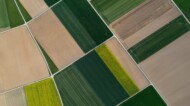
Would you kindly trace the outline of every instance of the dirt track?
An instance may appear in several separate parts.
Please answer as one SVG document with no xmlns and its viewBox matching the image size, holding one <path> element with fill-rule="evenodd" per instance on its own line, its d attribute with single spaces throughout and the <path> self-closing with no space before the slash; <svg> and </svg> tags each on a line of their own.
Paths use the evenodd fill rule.
<svg viewBox="0 0 190 106">
<path fill-rule="evenodd" d="M 190 91 L 189 93 L 190 87 L 190 70 L 189 72 L 190 66 L 190 51 L 189 47 L 190 43 L 190 32 L 189 32 L 184 35 L 169 45 L 162 49 L 158 52 L 140 64 L 146 74 L 155 85 L 157 89 L 158 89 L 160 93 L 171 106 L 188 106 L 190 103 Z"/>
<path fill-rule="evenodd" d="M 49 11 L 44 14 L 30 23 L 29 24 L 30 29 L 31 27 L 32 32 L 37 40 L 47 53 L 59 69 L 60 69 L 77 59 L 81 56 L 85 54 L 83 52 L 81 49 L 75 41 L 70 34 L 66 29 L 55 15 L 50 9 Z"/>
<path fill-rule="evenodd" d="M 31 37 L 26 27 L 25 26 L 21 26 L 12 30 L 1 34 L 0 37 L 0 92 L 7 90 L 32 82 L 46 77 L 49 75 L 47 67 L 39 51 Z"/>
<path fill-rule="evenodd" d="M 149 83 L 148 81 L 140 71 L 133 61 L 131 59 L 129 55 L 127 55 L 127 54 L 120 44 L 119 43 L 114 37 L 113 39 L 111 39 L 107 42 L 106 43 L 106 44 L 112 52 L 120 62 L 121 64 L 133 80 L 138 87 L 138 88 L 142 89 L 146 87 Z"/>
</svg>

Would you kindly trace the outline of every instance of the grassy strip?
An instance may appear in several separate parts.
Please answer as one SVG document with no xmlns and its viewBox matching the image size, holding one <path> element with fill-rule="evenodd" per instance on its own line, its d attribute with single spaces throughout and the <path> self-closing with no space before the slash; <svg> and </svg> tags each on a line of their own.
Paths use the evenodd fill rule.
<svg viewBox="0 0 190 106">
<path fill-rule="evenodd" d="M 92 4 L 101 15 L 103 17 L 107 24 L 110 24 L 111 23 L 123 15 L 127 13 L 133 9 L 138 6 L 146 0 L 102 0 L 104 1 L 98 0 L 91 0 L 91 2 Z"/>
<path fill-rule="evenodd" d="M 176 4 L 187 18 L 190 22 L 190 10 L 189 12 L 190 8 L 190 4 L 189 0 L 174 0 L 174 1 Z"/>
<path fill-rule="evenodd" d="M 60 0 L 44 0 L 48 6 L 51 6 Z"/>
<path fill-rule="evenodd" d="M 115 106 L 115 105 L 123 100 L 128 97 L 128 95 L 106 66 L 96 53 L 95 51 L 92 52 L 78 61 L 76 62 L 68 68 L 62 71 L 62 72 L 55 76 L 55 80 L 62 96 L 63 101 L 68 105 L 74 105 L 78 104 L 77 101 L 83 105 L 87 102 L 87 105 L 93 106 L 95 105 L 100 106 L 103 104 L 106 106 Z M 95 98 L 95 101 L 92 100 Z M 90 92 L 92 93 L 87 93 Z"/>
<path fill-rule="evenodd" d="M 139 93 L 133 97 L 121 104 L 120 106 L 167 106 L 166 104 L 160 96 L 156 91 L 153 86 L 149 86 L 149 87 Z"/>
<path fill-rule="evenodd" d="M 39 46 L 48 64 L 51 72 L 53 74 L 59 70 L 57 67 L 48 55 L 45 51 L 41 46 L 38 42 L 38 44 Z"/>
<path fill-rule="evenodd" d="M 29 106 L 61 106 L 61 102 L 60 100 L 54 84 L 52 79 L 50 78 L 45 80 L 29 85 L 24 87 L 25 92 L 26 96 L 27 104 Z"/>
<path fill-rule="evenodd" d="M 97 53 L 108 67 L 113 74 L 125 90 L 129 95 L 132 95 L 140 90 L 138 88 L 135 84 L 128 74 L 127 74 L 125 70 L 121 65 L 119 62 L 111 52 L 108 47 L 104 44 L 102 45 L 98 48 L 96 50 Z"/>
<path fill-rule="evenodd" d="M 68 30 L 79 45 L 82 49 L 85 52 L 89 51 L 97 45 L 101 43 L 111 37 L 112 35 L 111 31 L 110 31 L 100 18 L 92 8 L 87 1 L 88 0 L 64 0 L 54 7 L 52 9 L 57 16 L 63 24 Z M 62 14 L 59 13 L 61 12 Z"/>
<path fill-rule="evenodd" d="M 90 86 L 86 80 L 80 73 L 80 72 L 76 66 L 74 65 L 71 66 L 67 68 L 63 71 L 62 72 L 55 76 L 55 80 L 57 85 L 63 102 L 65 106 L 98 106 L 102 106 L 103 104 L 102 102 Z"/>
<path fill-rule="evenodd" d="M 24 22 L 18 10 L 18 8 L 17 8 L 15 3 L 14 0 L 4 0 L 6 1 L 6 5 L 9 19 L 10 25 L 11 28 L 16 27 L 20 25 L 24 24 Z"/>
<path fill-rule="evenodd" d="M 9 27 L 10 23 L 9 25 L 9 18 L 7 13 L 7 9 L 5 0 L 0 0 L 0 28 L 4 28 Z"/>
<path fill-rule="evenodd" d="M 28 12 L 26 10 L 19 1 L 20 0 L 16 0 L 17 3 L 21 11 L 23 16 L 25 19 L 25 21 L 28 21 L 32 19 Z"/>
<path fill-rule="evenodd" d="M 170 43 L 175 40 L 179 37 L 181 36 L 188 31 L 189 31 L 190 26 L 183 17 L 184 16 L 180 16 L 174 20 L 154 33 L 149 36 L 143 40 L 138 43 L 128 50 L 137 63 L 139 63 L 141 62 L 155 53 Z"/>
</svg>

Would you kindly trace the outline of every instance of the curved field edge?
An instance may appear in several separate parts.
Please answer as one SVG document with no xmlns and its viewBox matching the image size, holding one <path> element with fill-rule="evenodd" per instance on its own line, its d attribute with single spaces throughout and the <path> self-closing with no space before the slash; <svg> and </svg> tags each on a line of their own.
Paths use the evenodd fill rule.
<svg viewBox="0 0 190 106">
<path fill-rule="evenodd" d="M 126 72 L 125 70 L 116 58 L 105 44 L 102 45 L 98 48 L 96 50 L 97 53 L 104 62 L 108 67 L 113 74 L 125 90 L 129 95 L 132 95 L 139 91 L 139 89 L 135 84 L 134 82 Z"/>
<path fill-rule="evenodd" d="M 25 92 L 26 96 L 27 104 L 29 106 L 61 106 L 61 102 L 56 89 L 55 85 L 53 81 L 53 79 L 49 78 L 47 79 L 46 79 L 24 87 Z"/>
</svg>

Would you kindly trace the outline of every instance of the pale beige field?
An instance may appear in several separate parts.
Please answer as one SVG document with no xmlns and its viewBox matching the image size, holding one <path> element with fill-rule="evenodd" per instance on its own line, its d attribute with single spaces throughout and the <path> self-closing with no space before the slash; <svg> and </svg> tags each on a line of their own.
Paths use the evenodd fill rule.
<svg viewBox="0 0 190 106">
<path fill-rule="evenodd" d="M 164 48 L 162 49 L 158 52 L 144 61 L 140 64 L 146 74 L 151 81 L 153 82 L 160 93 L 168 103 L 171 106 L 189 106 L 190 104 L 190 76 L 190 51 L 189 47 L 190 43 L 190 32 L 189 32 L 184 35 Z"/>
<path fill-rule="evenodd" d="M 44 1 L 45 0 L 19 0 L 23 6 L 27 11 L 29 13 L 31 17 L 35 17 L 35 16 L 39 15 L 48 8 L 48 7 Z"/>
<path fill-rule="evenodd" d="M 179 13 L 178 11 L 174 9 L 173 5 L 172 5 L 170 0 L 149 0 L 141 6 L 137 8 L 133 11 L 129 13 L 128 13 L 123 17 L 117 20 L 112 24 L 110 26 L 111 28 L 121 40 L 127 48 L 129 48 L 138 42 L 152 33 L 166 24 L 175 18 L 179 15 Z M 167 16 L 167 15 L 171 15 L 172 16 Z"/>
<path fill-rule="evenodd" d="M 5 97 L 3 94 L 0 94 L 0 106 L 6 106 L 6 102 Z"/>
<path fill-rule="evenodd" d="M 60 69 L 77 59 L 84 54 L 83 52 L 75 41 L 70 34 L 66 29 L 55 15 L 50 9 L 49 11 L 33 21 L 29 23 L 29 27 L 31 28 L 32 32 L 37 40 L 44 49 L 49 56 L 53 61 L 58 68 Z"/>
<path fill-rule="evenodd" d="M 141 89 L 142 89 L 149 85 L 149 82 L 148 81 L 138 68 L 127 53 L 126 52 L 115 38 L 114 38 L 110 39 L 110 40 L 106 42 L 106 44 L 108 47 L 110 49 L 117 59 L 121 64 L 126 71 L 133 80 L 140 90 Z"/>
<path fill-rule="evenodd" d="M 25 26 L 21 26 L 14 29 L 1 34 L 0 35 L 0 93 L 13 88 L 32 82 L 46 77 L 49 76 L 48 70 L 46 65 L 39 51 L 31 37 L 26 27 Z"/>
</svg>

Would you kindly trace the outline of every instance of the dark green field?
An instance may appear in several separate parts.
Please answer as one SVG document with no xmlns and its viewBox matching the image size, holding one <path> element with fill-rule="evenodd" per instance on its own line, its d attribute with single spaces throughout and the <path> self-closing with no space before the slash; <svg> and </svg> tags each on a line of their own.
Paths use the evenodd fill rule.
<svg viewBox="0 0 190 106">
<path fill-rule="evenodd" d="M 102 106 L 114 106 L 120 102 L 128 97 L 128 95 L 110 71 L 96 53 L 95 51 L 94 51 L 89 54 L 78 61 L 76 62 L 72 65 L 64 70 L 62 72 L 55 76 L 55 80 L 61 95 L 64 105 L 78 105 L 95 106 L 93 105 Z"/>
<path fill-rule="evenodd" d="M 6 1 L 4 0 L 0 0 L 0 28 L 6 28 L 10 26 L 9 23 L 9 18 L 7 12 Z"/>
<path fill-rule="evenodd" d="M 153 86 L 149 86 L 149 87 L 139 93 L 133 97 L 126 101 L 120 105 L 118 106 L 167 106 L 166 104 L 160 96 L 156 91 Z"/>
<path fill-rule="evenodd" d="M 127 13 L 145 1 L 146 0 L 91 0 L 91 2 L 92 4 L 101 15 L 108 25 L 109 24 L 111 23 L 123 15 Z"/>
<path fill-rule="evenodd" d="M 187 18 L 190 22 L 190 1 L 188 0 L 174 0 L 174 1 L 176 4 Z"/>
<path fill-rule="evenodd" d="M 28 21 L 32 19 L 28 12 L 26 10 L 19 1 L 20 0 L 16 0 L 17 3 L 20 9 L 25 20 L 26 21 Z"/>
<path fill-rule="evenodd" d="M 87 1 L 88 0 L 64 0 L 54 7 L 52 9 L 62 23 L 68 30 L 79 45 L 82 49 L 85 52 L 89 51 L 97 45 L 98 45 L 112 36 L 112 34 L 110 31 L 102 21 L 91 7 Z"/>
<path fill-rule="evenodd" d="M 189 31 L 190 26 L 187 22 L 183 17 L 184 16 L 180 16 L 174 20 L 154 33 L 149 36 L 143 40 L 138 43 L 128 50 L 129 52 L 138 64 L 144 60 L 158 51 L 170 43 L 175 40 L 179 37 L 181 36 L 188 31 Z"/>
<path fill-rule="evenodd" d="M 60 0 L 44 0 L 48 6 L 51 6 Z"/>
</svg>

